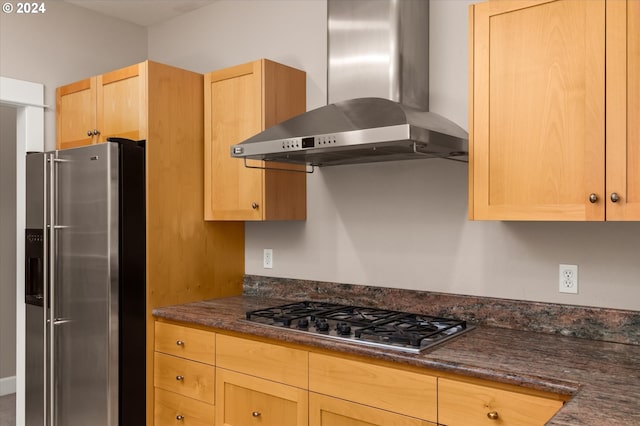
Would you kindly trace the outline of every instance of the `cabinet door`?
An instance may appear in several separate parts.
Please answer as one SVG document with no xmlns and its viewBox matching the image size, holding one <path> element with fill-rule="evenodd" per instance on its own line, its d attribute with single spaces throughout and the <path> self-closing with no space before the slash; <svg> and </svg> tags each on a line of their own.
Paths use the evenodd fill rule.
<svg viewBox="0 0 640 426">
<path fill-rule="evenodd" d="M 438 382 L 438 422 L 450 426 L 483 425 L 490 426 L 498 424 L 505 426 L 537 426 L 545 424 L 562 406 L 562 401 L 507 391 L 505 390 L 440 378 Z"/>
<path fill-rule="evenodd" d="M 135 140 L 146 139 L 146 62 L 144 62 L 104 74 L 97 77 L 97 128 L 99 132 L 99 141 L 104 142 L 109 137 L 121 137 Z"/>
<path fill-rule="evenodd" d="M 419 426 L 436 425 L 419 419 L 418 419 L 382 410 L 376 408 L 347 401 L 315 393 L 310 393 L 309 400 L 309 426 Z"/>
<path fill-rule="evenodd" d="M 472 6 L 470 52 L 471 79 L 470 106 L 470 194 L 469 215 L 471 219 L 508 220 L 604 220 L 605 142 L 605 2 L 601 0 L 579 1 L 491 1 Z M 598 199 L 590 203 L 590 194 Z"/>
<path fill-rule="evenodd" d="M 308 391 L 298 388 L 223 369 L 218 367 L 216 382 L 217 403 L 216 408 L 216 425 L 223 426 L 243 426 L 257 424 L 264 426 L 302 426 L 308 424 Z"/>
<path fill-rule="evenodd" d="M 89 145 L 96 142 L 97 138 L 92 134 L 96 127 L 96 78 L 92 77 L 87 79 L 56 88 L 56 115 L 57 149 L 63 149 Z"/>
<path fill-rule="evenodd" d="M 211 220 L 262 220 L 263 170 L 245 168 L 242 160 L 230 158 L 230 146 L 255 135 L 263 129 L 262 98 L 262 73 L 260 60 L 205 75 L 205 218 Z"/>
<path fill-rule="evenodd" d="M 607 2 L 607 166 L 606 220 L 640 220 L 640 125 L 640 52 L 640 2 L 628 0 L 613 0 Z M 614 202 L 612 196 L 617 193 L 618 200 Z"/>
</svg>

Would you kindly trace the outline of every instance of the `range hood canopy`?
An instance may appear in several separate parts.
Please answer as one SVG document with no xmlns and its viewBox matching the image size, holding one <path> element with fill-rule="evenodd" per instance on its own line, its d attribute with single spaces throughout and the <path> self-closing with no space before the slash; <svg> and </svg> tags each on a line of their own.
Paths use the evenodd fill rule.
<svg viewBox="0 0 640 426">
<path fill-rule="evenodd" d="M 324 166 L 434 157 L 468 161 L 468 135 L 466 131 L 448 119 L 428 111 L 428 0 L 328 0 L 328 105 L 307 112 L 276 125 L 230 148 L 232 157 L 317 166 Z"/>
<path fill-rule="evenodd" d="M 360 98 L 336 103 L 307 112 L 268 129 L 232 148 L 233 157 L 319 166 L 323 166 L 409 159 L 440 157 L 467 161 L 467 134 L 463 129 L 439 115 L 415 109 L 386 99 L 376 98 Z"/>
</svg>

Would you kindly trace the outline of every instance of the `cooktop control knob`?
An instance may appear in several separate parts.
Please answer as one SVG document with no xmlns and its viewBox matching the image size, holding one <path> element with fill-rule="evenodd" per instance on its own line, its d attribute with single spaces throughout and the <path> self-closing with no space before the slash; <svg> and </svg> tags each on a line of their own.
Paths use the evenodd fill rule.
<svg viewBox="0 0 640 426">
<path fill-rule="evenodd" d="M 316 329 L 316 330 L 321 332 L 325 332 L 329 331 L 329 323 L 324 319 L 317 319 L 315 323 Z"/>
<path fill-rule="evenodd" d="M 336 324 L 336 330 L 338 334 L 343 336 L 352 334 L 351 333 L 351 328 L 349 324 L 342 322 L 340 322 Z"/>
<path fill-rule="evenodd" d="M 300 329 L 307 329 L 309 326 L 309 321 L 307 318 L 303 318 L 298 320 L 297 327 Z"/>
</svg>

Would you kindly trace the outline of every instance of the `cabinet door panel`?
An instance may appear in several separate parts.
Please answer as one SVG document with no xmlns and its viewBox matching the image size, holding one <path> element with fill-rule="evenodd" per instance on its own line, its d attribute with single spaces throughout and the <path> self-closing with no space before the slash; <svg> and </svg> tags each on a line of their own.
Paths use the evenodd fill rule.
<svg viewBox="0 0 640 426">
<path fill-rule="evenodd" d="M 146 63 L 141 63 L 98 76 L 97 87 L 98 96 L 97 113 L 97 123 L 101 142 L 106 141 L 108 137 L 122 137 L 137 140 L 146 138 L 146 74 Z"/>
<path fill-rule="evenodd" d="M 351 402 L 314 393 L 310 393 L 309 400 L 309 426 L 333 426 L 337 425 L 344 426 L 420 426 L 435 425 L 435 424 L 418 419 Z"/>
<path fill-rule="evenodd" d="M 218 404 L 216 410 L 216 424 L 227 426 L 242 426 L 254 424 L 259 424 L 263 426 L 305 426 L 308 422 L 308 391 L 294 387 L 223 369 L 218 367 L 217 374 L 216 391 L 218 395 Z"/>
<path fill-rule="evenodd" d="M 210 181 L 206 182 L 205 195 L 205 214 L 207 219 L 224 220 L 262 220 L 263 174 L 261 170 L 244 168 L 243 161 L 230 157 L 230 146 L 255 135 L 263 129 L 261 63 L 257 61 L 252 63 L 205 75 L 205 99 L 209 101 L 205 105 L 205 117 L 208 122 L 205 133 L 209 153 L 205 153 L 210 173 L 204 175 L 210 177 Z M 255 202 L 258 208 L 252 207 Z"/>
<path fill-rule="evenodd" d="M 606 196 L 607 220 L 640 220 L 640 128 L 638 124 L 640 120 L 640 2 L 624 0 L 607 1 L 607 192 Z M 614 203 L 611 198 L 612 193 L 618 194 L 620 200 Z"/>
<path fill-rule="evenodd" d="M 559 0 L 554 2 L 488 2 L 475 6 L 472 41 L 473 103 L 472 132 L 473 190 L 470 217 L 474 219 L 529 220 L 604 220 L 605 48 L 605 10 L 603 1 L 576 2 Z M 591 204 L 588 197 L 592 192 L 598 195 L 599 201 Z"/>
<path fill-rule="evenodd" d="M 94 137 L 87 133 L 93 131 L 96 127 L 96 78 L 93 77 L 57 88 L 56 93 L 56 114 L 57 148 L 62 149 L 70 148 L 87 145 L 94 143 Z"/>
</svg>

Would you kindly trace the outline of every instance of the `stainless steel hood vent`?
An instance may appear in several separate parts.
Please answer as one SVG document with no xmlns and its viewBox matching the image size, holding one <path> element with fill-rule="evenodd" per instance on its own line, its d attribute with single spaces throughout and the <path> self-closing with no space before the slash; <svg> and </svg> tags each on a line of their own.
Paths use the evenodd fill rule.
<svg viewBox="0 0 640 426">
<path fill-rule="evenodd" d="M 323 166 L 438 157 L 468 162 L 468 134 L 459 126 L 443 117 L 428 111 L 428 0 L 328 0 L 328 105 L 305 113 L 270 128 L 231 148 L 231 156 L 239 158 Z"/>
</svg>

